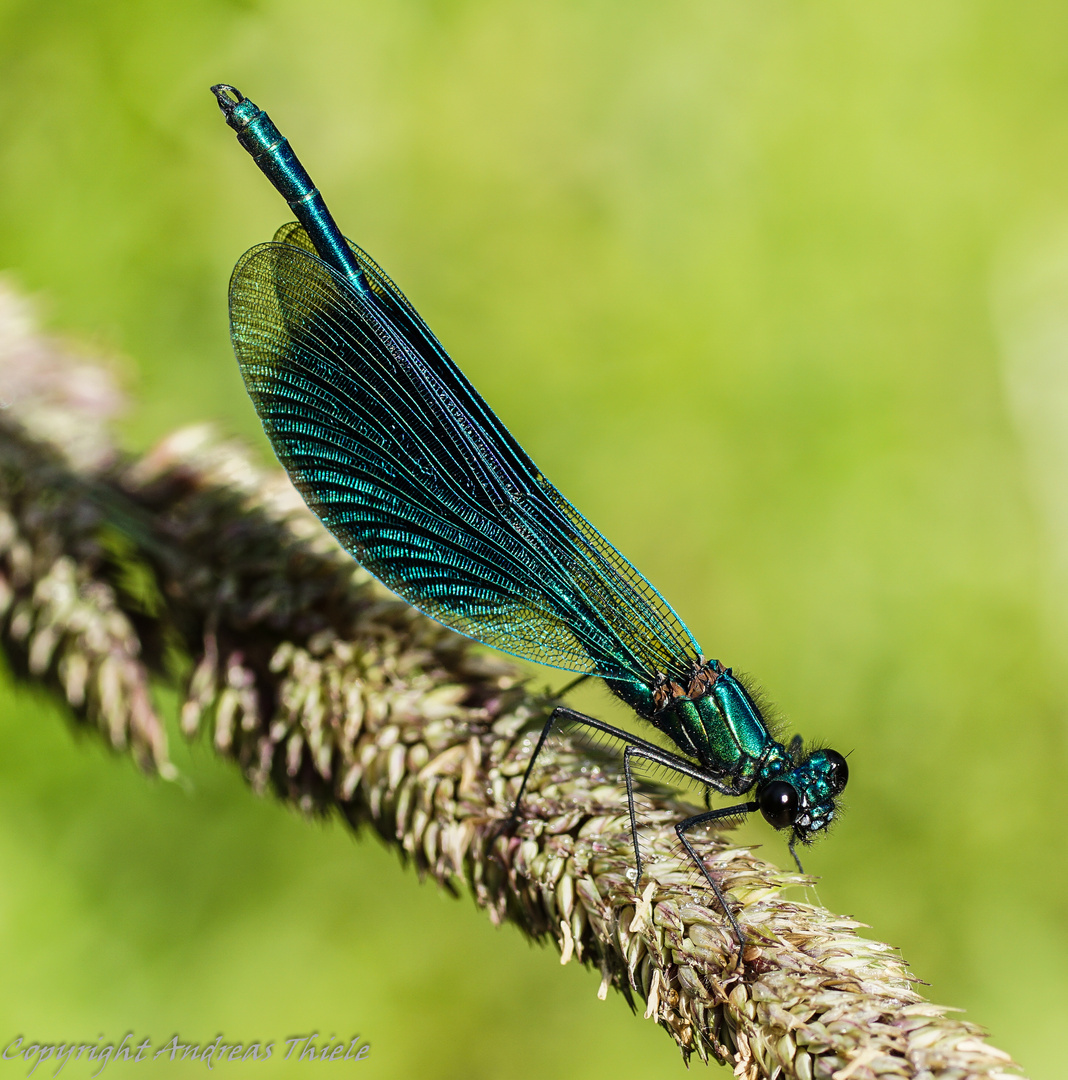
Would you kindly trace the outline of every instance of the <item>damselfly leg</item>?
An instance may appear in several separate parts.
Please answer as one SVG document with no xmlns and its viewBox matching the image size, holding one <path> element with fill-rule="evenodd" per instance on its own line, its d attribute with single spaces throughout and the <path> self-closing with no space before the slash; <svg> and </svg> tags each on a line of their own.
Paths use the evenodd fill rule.
<svg viewBox="0 0 1068 1080">
<path fill-rule="evenodd" d="M 641 881 L 643 869 L 639 838 L 638 818 L 635 805 L 635 760 L 643 760 L 704 787 L 726 795 L 738 795 L 729 780 L 712 775 L 686 759 L 619 728 L 561 705 L 554 710 L 544 725 L 527 766 L 508 824 L 511 829 L 518 823 L 521 804 L 536 762 L 554 729 L 564 723 L 573 724 L 624 743 L 623 769 L 626 786 L 630 829 L 635 861 L 635 885 Z M 716 820 L 733 818 L 750 813 L 760 807 L 755 801 L 708 811 L 689 817 L 675 825 L 675 832 L 691 859 L 713 891 L 719 906 L 728 920 L 740 948 L 744 947 L 746 939 L 731 909 L 725 893 L 705 864 L 686 833 L 692 829 Z"/>
</svg>

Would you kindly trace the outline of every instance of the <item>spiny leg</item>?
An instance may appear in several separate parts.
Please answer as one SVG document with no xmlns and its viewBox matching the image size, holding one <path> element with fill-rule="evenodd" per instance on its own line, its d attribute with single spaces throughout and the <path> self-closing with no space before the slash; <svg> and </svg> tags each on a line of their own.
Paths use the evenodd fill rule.
<svg viewBox="0 0 1068 1080">
<path fill-rule="evenodd" d="M 707 867 L 686 835 L 687 830 L 712 821 L 750 813 L 760 808 L 757 800 L 694 815 L 675 825 L 676 834 L 693 861 L 702 872 L 732 928 L 740 949 L 744 948 L 745 938 L 732 912 L 724 892 Z M 644 747 L 629 745 L 624 753 L 624 770 L 627 788 L 632 839 L 635 853 L 636 873 L 635 884 L 641 880 L 642 868 L 634 803 L 631 758 L 639 757 L 675 770 L 694 779 L 696 771 L 692 767 L 680 768 L 679 764 L 689 764 L 673 755 L 656 747 L 652 753 Z"/>
<path fill-rule="evenodd" d="M 559 714 L 568 711 L 558 707 L 551 713 L 542 730 L 525 772 L 511 813 L 506 826 L 509 830 L 513 830 L 518 821 L 521 802 L 528 782 L 537 759 L 546 741 Z"/>
<path fill-rule="evenodd" d="M 517 821 L 522 797 L 535 762 L 555 722 L 563 718 L 617 739 L 627 745 L 624 754 L 624 773 L 627 789 L 629 814 L 636 869 L 635 885 L 641 880 L 642 866 L 634 801 L 634 785 L 631 761 L 637 757 L 659 765 L 724 794 L 738 794 L 726 781 L 699 768 L 687 760 L 656 745 L 597 719 L 562 706 L 555 709 L 544 726 L 523 778 L 509 822 L 510 827 Z M 695 815 L 677 824 L 674 829 L 680 841 L 709 884 L 731 926 L 740 948 L 745 945 L 745 938 L 730 908 L 725 895 L 684 833 L 688 830 L 706 822 L 753 812 L 759 808 L 759 802 L 753 801 Z"/>
<path fill-rule="evenodd" d="M 736 794 L 722 780 L 700 769 L 690 762 L 628 732 L 564 706 L 558 706 L 552 713 L 543 728 L 524 775 L 509 822 L 513 826 L 518 819 L 521 802 L 536 761 L 557 719 L 565 719 L 616 739 L 625 744 L 629 750 L 642 750 L 642 757 L 725 794 Z M 628 794 L 632 783 L 628 781 Z M 625 773 L 627 763 L 625 752 Z"/>
<path fill-rule="evenodd" d="M 642 873 L 642 860 L 640 850 L 634 796 L 634 787 L 632 759 L 637 757 L 666 768 L 705 785 L 706 791 L 714 789 L 724 794 L 734 794 L 722 785 L 720 781 L 702 772 L 685 759 L 652 744 L 628 736 L 628 744 L 624 752 L 624 774 L 627 790 L 630 827 L 635 856 L 635 884 L 641 881 Z"/>
<path fill-rule="evenodd" d="M 796 835 L 792 836 L 788 846 L 790 853 L 794 860 L 799 872 L 803 874 L 804 872 L 802 865 L 795 849 L 795 846 L 797 839 Z"/>
<path fill-rule="evenodd" d="M 627 792 L 630 827 L 635 857 L 635 889 L 639 884 L 642 877 L 642 862 L 639 844 L 634 796 L 633 774 L 631 764 L 631 756 L 635 753 L 640 753 L 640 749 L 633 746 L 628 745 L 624 752 L 624 774 Z"/>
<path fill-rule="evenodd" d="M 704 812 L 693 816 L 675 825 L 676 834 L 693 861 L 700 870 L 712 889 L 723 911 L 731 925 L 740 949 L 744 949 L 746 939 L 730 907 L 725 894 L 685 834 L 688 830 L 711 821 L 753 812 L 759 808 L 759 803 L 754 801 L 733 806 Z"/>
</svg>

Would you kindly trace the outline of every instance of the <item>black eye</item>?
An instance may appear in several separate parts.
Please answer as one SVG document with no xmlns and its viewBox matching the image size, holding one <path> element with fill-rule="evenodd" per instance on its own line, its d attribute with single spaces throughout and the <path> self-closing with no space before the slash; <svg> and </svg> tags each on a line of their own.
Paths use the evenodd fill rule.
<svg viewBox="0 0 1068 1080">
<path fill-rule="evenodd" d="M 768 784 L 760 794 L 759 801 L 761 811 L 766 820 L 776 829 L 786 828 L 794 824 L 798 807 L 798 793 L 790 783 L 776 780 Z"/>
<path fill-rule="evenodd" d="M 829 776 L 833 795 L 840 793 L 847 784 L 849 772 L 845 757 L 833 750 L 826 750 L 825 754 L 829 767 Z"/>
</svg>

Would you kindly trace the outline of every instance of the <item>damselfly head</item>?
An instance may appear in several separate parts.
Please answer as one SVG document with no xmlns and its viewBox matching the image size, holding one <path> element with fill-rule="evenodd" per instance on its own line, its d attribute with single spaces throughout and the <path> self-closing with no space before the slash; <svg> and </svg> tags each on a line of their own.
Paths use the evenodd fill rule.
<svg viewBox="0 0 1068 1080">
<path fill-rule="evenodd" d="M 848 767 L 844 757 L 834 750 L 819 749 L 812 752 L 791 769 L 765 784 L 758 793 L 757 800 L 763 816 L 776 829 L 793 829 L 794 841 L 811 842 L 812 834 L 827 827 L 834 816 L 836 798 L 844 789 L 848 780 Z"/>
</svg>

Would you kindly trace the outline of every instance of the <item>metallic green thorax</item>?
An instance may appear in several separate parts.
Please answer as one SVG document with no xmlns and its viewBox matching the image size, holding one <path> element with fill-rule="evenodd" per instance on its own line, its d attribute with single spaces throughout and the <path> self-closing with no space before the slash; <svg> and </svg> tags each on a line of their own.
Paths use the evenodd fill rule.
<svg viewBox="0 0 1068 1080">
<path fill-rule="evenodd" d="M 609 683 L 611 689 L 641 715 L 666 734 L 677 746 L 704 766 L 752 781 L 762 773 L 764 764 L 779 764 L 770 775 L 777 775 L 791 760 L 785 749 L 772 738 L 758 708 L 738 680 L 715 659 L 702 665 L 687 688 L 670 683 L 651 688 L 639 684 Z"/>
<path fill-rule="evenodd" d="M 772 737 L 758 706 L 730 669 L 711 659 L 696 669 L 687 687 L 666 680 L 651 688 L 640 684 L 607 681 L 613 692 L 671 739 L 687 755 L 699 763 L 704 770 L 719 777 L 725 790 L 740 795 L 754 788 L 759 793 L 775 780 L 790 784 L 797 792 L 797 818 L 791 823 L 799 840 L 808 841 L 812 832 L 826 827 L 834 817 L 834 798 L 845 784 L 836 770 L 839 757 L 818 749 L 805 755 L 799 739 L 786 746 Z"/>
</svg>

